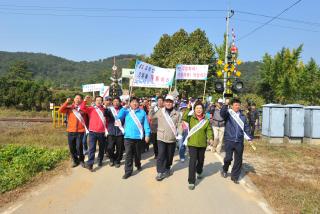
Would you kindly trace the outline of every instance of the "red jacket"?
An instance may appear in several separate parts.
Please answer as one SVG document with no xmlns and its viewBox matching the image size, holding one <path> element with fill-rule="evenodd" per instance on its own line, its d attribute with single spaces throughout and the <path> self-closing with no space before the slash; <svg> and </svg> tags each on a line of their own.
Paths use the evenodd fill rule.
<svg viewBox="0 0 320 214">
<path fill-rule="evenodd" d="M 105 132 L 105 128 L 103 123 L 100 118 L 94 107 L 92 106 L 87 107 L 86 105 L 86 101 L 85 101 L 80 105 L 80 109 L 88 114 L 89 118 L 89 131 L 101 133 L 103 133 Z M 103 115 L 105 110 L 103 106 L 102 105 L 98 107 L 102 112 Z M 106 126 L 108 126 L 105 116 L 104 118 L 106 122 Z"/>
<path fill-rule="evenodd" d="M 74 113 L 71 111 L 77 107 L 73 104 L 70 106 L 69 107 L 67 102 L 66 102 L 60 107 L 59 112 L 62 113 L 67 114 L 68 125 L 67 126 L 67 132 L 85 132 L 85 128 L 84 127 L 74 114 Z M 85 122 L 86 124 L 87 122 L 87 118 L 84 112 L 80 110 L 80 114 L 81 114 Z"/>
</svg>

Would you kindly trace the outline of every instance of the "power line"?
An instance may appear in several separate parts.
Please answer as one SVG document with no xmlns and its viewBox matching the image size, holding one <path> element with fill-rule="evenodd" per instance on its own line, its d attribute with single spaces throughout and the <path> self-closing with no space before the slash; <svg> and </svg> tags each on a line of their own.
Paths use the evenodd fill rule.
<svg viewBox="0 0 320 214">
<path fill-rule="evenodd" d="M 310 32 L 316 33 L 320 31 L 318 31 L 313 29 L 310 29 L 295 27 L 283 25 L 273 24 L 268 24 L 271 26 L 282 28 L 284 28 L 296 30 Z M 243 19 L 235 18 L 232 19 L 236 21 L 251 23 L 262 24 L 264 23 L 262 22 L 256 21 Z"/>
<path fill-rule="evenodd" d="M 27 15 L 30 16 L 48 16 L 75 17 L 79 17 L 98 18 L 125 18 L 132 19 L 130 18 L 137 19 L 224 19 L 224 17 L 210 17 L 196 16 L 198 17 L 190 16 L 137 16 L 117 15 L 96 15 L 76 14 L 65 14 L 45 13 L 29 13 L 17 12 L 13 12 L 1 11 L 1 7 L 0 9 L 0 13 L 5 14 Z"/>
<path fill-rule="evenodd" d="M 307 25 L 320 26 L 320 23 L 318 22 L 313 22 L 301 20 L 295 19 L 290 19 L 286 18 L 276 17 L 277 20 L 280 20 L 289 22 L 305 24 Z M 235 10 L 236 13 L 248 15 L 257 16 L 267 18 L 274 18 L 274 16 L 267 15 L 263 14 L 256 13 L 244 11 Z"/>
<path fill-rule="evenodd" d="M 66 9 L 71 10 L 83 10 L 88 11 L 86 10 L 105 11 L 113 11 L 117 12 L 121 11 L 126 12 L 225 12 L 228 10 L 224 9 L 147 9 L 135 8 L 131 9 L 115 8 L 94 8 L 74 7 L 56 7 L 40 6 L 20 5 L 16 5 L 0 4 L 0 6 L 4 7 L 23 8 L 27 8 L 31 9 L 34 8 L 39 9 L 58 10 L 62 10 Z"/>
<path fill-rule="evenodd" d="M 48 6 L 26 5 L 20 5 L 4 4 L 0 4 L 0 7 L 2 7 L 2 9 L 15 10 L 51 10 L 55 12 L 70 11 L 81 11 L 92 12 L 96 11 L 96 12 L 100 11 L 100 12 L 104 11 L 111 12 L 226 12 L 229 10 L 221 9 L 147 9 L 135 8 L 131 9 L 117 8 L 111 8 L 77 7 L 55 6 Z M 267 18 L 272 18 L 284 21 L 309 25 L 316 26 L 320 26 L 320 23 L 294 19 L 282 18 L 275 16 L 273 16 L 251 12 L 238 10 L 234 10 L 235 12 L 239 14 L 257 16 Z"/>
<path fill-rule="evenodd" d="M 220 17 L 200 16 L 146 16 L 114 15 L 98 15 L 76 14 L 67 14 L 45 13 L 32 13 L 18 12 L 14 12 L 2 11 L 0 6 L 0 13 L 5 14 L 21 15 L 32 16 L 45 16 L 66 17 L 75 17 L 96 18 L 114 18 L 135 19 L 208 19 L 206 20 L 215 19 L 224 19 L 224 17 Z M 320 31 L 317 31 L 312 29 L 308 29 L 289 26 L 272 24 L 272 26 L 290 29 L 303 31 L 316 33 Z M 250 20 L 235 18 L 234 19 L 234 20 L 242 22 L 264 24 L 261 22 Z"/>
<path fill-rule="evenodd" d="M 270 23 L 283 14 L 302 1 L 303 0 L 299 0 L 295 2 L 291 5 L 279 13 L 279 14 L 272 18 L 270 20 L 255 28 L 253 30 L 241 37 L 237 40 L 235 41 L 239 41 L 244 39 L 248 37 L 257 31 Z"/>
</svg>

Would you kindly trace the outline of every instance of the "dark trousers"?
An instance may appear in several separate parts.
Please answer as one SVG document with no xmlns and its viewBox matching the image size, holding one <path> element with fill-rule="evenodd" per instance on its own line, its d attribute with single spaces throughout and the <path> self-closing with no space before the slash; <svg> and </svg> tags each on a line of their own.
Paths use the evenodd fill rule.
<svg viewBox="0 0 320 214">
<path fill-rule="evenodd" d="M 251 123 L 249 124 L 250 126 L 250 132 L 252 133 L 250 133 L 252 137 L 254 137 L 255 127 L 255 123 Z"/>
<path fill-rule="evenodd" d="M 157 137 L 157 133 L 151 133 L 150 138 L 150 142 L 153 144 L 154 154 L 156 158 L 158 156 L 158 152 Z"/>
<path fill-rule="evenodd" d="M 96 148 L 96 143 L 98 140 L 99 150 L 98 156 L 99 162 L 102 162 L 104 155 L 104 153 L 106 141 L 105 133 L 90 132 L 89 135 L 89 155 L 87 163 L 89 165 L 93 165 L 94 163 Z"/>
<path fill-rule="evenodd" d="M 126 151 L 125 162 L 125 174 L 129 174 L 131 175 L 133 171 L 133 160 L 134 158 L 136 168 L 137 167 L 141 167 L 141 145 L 139 145 L 143 142 L 139 139 L 130 139 L 126 138 L 125 140 L 124 138 L 125 153 Z"/>
<path fill-rule="evenodd" d="M 140 145 L 140 149 L 141 153 L 144 153 L 148 151 L 149 149 L 149 143 L 146 143 L 145 139 L 144 141 L 144 137 L 141 141 Z"/>
<path fill-rule="evenodd" d="M 82 141 L 84 134 L 85 133 L 73 132 L 68 132 L 68 142 L 70 154 L 73 161 L 75 163 L 83 162 L 84 160 L 83 148 Z"/>
<path fill-rule="evenodd" d="M 110 160 L 110 162 L 117 163 L 115 164 L 120 164 L 121 159 L 122 161 L 123 153 L 123 135 L 120 136 L 108 135 L 107 139 L 108 145 L 107 143 L 107 148 Z"/>
<path fill-rule="evenodd" d="M 83 147 L 84 152 L 87 152 L 88 148 L 87 139 L 88 134 L 86 134 L 84 133 L 82 141 Z"/>
<path fill-rule="evenodd" d="M 224 164 L 223 168 L 224 172 L 227 172 L 230 165 L 233 159 L 233 153 L 234 155 L 234 163 L 232 168 L 231 177 L 237 180 L 238 180 L 239 177 L 241 172 L 243 156 L 244 145 L 243 142 L 239 143 L 240 142 L 225 141 L 225 149 L 226 155 L 224 159 Z"/>
<path fill-rule="evenodd" d="M 196 178 L 196 173 L 201 174 L 203 170 L 204 161 L 205 157 L 205 152 L 206 148 L 190 146 L 188 146 L 189 150 L 189 157 L 190 155 L 189 164 L 189 173 L 188 180 L 189 184 L 195 184 Z"/>
<path fill-rule="evenodd" d="M 173 159 L 176 146 L 176 143 L 167 143 L 158 140 L 157 145 L 158 143 L 158 147 L 157 166 L 157 172 L 159 173 L 163 173 L 170 169 L 172 164 Z"/>
</svg>

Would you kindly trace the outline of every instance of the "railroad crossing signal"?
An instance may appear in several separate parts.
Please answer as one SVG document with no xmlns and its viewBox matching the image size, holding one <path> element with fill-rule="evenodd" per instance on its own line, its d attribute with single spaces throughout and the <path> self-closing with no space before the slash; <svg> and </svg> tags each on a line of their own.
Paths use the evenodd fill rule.
<svg viewBox="0 0 320 214">
<path fill-rule="evenodd" d="M 213 72 L 215 72 L 215 76 L 218 78 L 215 82 L 215 89 L 216 93 L 221 93 L 225 92 L 224 95 L 226 97 L 232 97 L 234 92 L 235 93 L 240 93 L 243 89 L 243 82 L 238 78 L 241 76 L 241 72 L 238 70 L 238 66 L 242 63 L 241 60 L 235 58 L 237 57 L 237 50 L 238 50 L 233 44 L 231 48 L 231 53 L 227 58 L 227 63 L 225 63 L 221 60 L 216 61 L 217 67 L 216 71 Z M 223 82 L 223 80 L 226 80 L 226 90 L 225 90 Z M 226 72 L 226 79 L 223 77 Z"/>
</svg>

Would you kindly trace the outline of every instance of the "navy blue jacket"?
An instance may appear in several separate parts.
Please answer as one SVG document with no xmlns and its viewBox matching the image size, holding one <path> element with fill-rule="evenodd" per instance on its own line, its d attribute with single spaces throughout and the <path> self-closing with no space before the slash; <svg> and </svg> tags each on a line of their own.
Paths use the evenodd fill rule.
<svg viewBox="0 0 320 214">
<path fill-rule="evenodd" d="M 106 108 L 104 114 L 107 119 L 108 123 L 107 127 L 109 134 L 109 135 L 118 136 L 124 135 L 119 128 L 114 125 L 115 121 L 115 119 L 113 115 L 111 110 L 108 108 Z M 120 108 L 121 110 L 121 107 Z"/>
<path fill-rule="evenodd" d="M 226 141 L 230 141 L 234 142 L 243 143 L 244 139 L 244 133 L 240 127 L 228 112 L 228 106 L 226 105 L 224 105 L 221 110 L 220 113 L 221 117 L 224 118 L 225 122 L 224 140 Z M 252 137 L 250 134 L 250 128 L 249 124 L 245 115 L 240 111 L 240 118 L 244 123 L 244 129 L 247 135 L 252 139 Z"/>
</svg>

